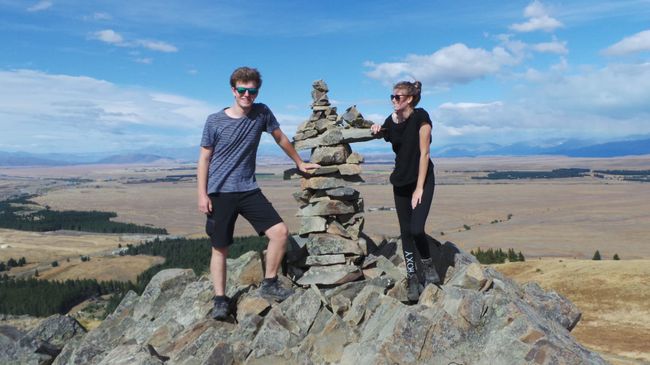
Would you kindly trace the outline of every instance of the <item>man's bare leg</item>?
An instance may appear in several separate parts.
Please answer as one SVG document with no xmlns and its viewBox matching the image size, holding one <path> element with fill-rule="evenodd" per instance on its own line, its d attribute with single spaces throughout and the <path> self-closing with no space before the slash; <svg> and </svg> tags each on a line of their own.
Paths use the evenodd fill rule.
<svg viewBox="0 0 650 365">
<path fill-rule="evenodd" d="M 288 234 L 288 229 L 285 223 L 281 222 L 268 229 L 265 233 L 269 240 L 266 255 L 266 267 L 265 278 L 272 278 L 276 276 L 279 269 L 286 250 Z"/>
<path fill-rule="evenodd" d="M 228 247 L 218 248 L 212 247 L 212 252 L 210 266 L 210 272 L 214 290 L 216 296 L 225 296 L 226 274 L 226 260 L 228 252 Z"/>
</svg>

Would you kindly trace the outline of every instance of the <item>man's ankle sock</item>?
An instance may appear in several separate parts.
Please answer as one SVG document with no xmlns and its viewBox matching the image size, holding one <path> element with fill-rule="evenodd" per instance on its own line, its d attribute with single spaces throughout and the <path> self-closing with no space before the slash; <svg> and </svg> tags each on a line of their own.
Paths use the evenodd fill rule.
<svg viewBox="0 0 650 365">
<path fill-rule="evenodd" d="M 269 285 L 267 284 L 272 284 L 278 281 L 278 277 L 277 275 L 272 278 L 265 278 L 263 281 L 263 283 Z"/>
</svg>

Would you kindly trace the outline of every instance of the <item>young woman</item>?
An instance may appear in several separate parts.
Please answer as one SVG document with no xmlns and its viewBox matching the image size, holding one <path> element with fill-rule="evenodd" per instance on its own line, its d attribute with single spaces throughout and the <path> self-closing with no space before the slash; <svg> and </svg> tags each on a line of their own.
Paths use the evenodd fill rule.
<svg viewBox="0 0 650 365">
<path fill-rule="evenodd" d="M 430 208 L 434 192 L 435 181 L 433 164 L 430 159 L 430 148 L 432 124 L 428 114 L 424 109 L 416 107 L 421 97 L 421 85 L 419 81 L 411 82 L 403 81 L 395 84 L 391 98 L 394 111 L 381 126 L 376 124 L 371 127 L 373 134 L 383 132 L 384 139 L 390 143 L 396 155 L 394 170 L 390 176 L 390 181 L 393 186 L 394 200 L 399 222 L 404 256 L 406 262 L 408 291 L 408 300 L 417 301 L 420 293 L 420 283 L 416 273 L 419 267 L 422 272 L 426 284 L 439 282 L 440 280 L 430 255 L 425 225 Z M 416 249 L 422 259 L 421 264 L 417 266 L 415 253 Z"/>
</svg>

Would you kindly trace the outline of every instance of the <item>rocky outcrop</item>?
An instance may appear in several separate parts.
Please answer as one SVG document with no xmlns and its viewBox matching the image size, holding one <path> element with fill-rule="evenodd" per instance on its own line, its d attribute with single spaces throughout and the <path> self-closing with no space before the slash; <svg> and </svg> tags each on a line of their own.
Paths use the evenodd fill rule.
<svg viewBox="0 0 650 365">
<path fill-rule="evenodd" d="M 74 319 L 70 317 L 57 314 L 49 317 L 43 321 L 33 329 L 26 333 L 10 326 L 0 326 L 0 364 L 50 364 L 59 354 L 64 346 L 68 343 L 76 341 L 83 337 L 86 332 L 84 328 Z"/>
<path fill-rule="evenodd" d="M 600 356 L 578 344 L 569 332 L 581 315 L 567 299 L 556 293 L 544 291 L 537 286 L 520 286 L 489 267 L 484 267 L 449 241 L 440 247 L 438 264 L 445 283 L 440 287 L 428 285 L 417 304 L 409 305 L 403 301 L 403 269 L 393 240 L 385 242 L 368 254 L 361 266 L 364 271 L 375 270 L 376 276 L 328 288 L 311 285 L 296 288 L 296 293 L 282 303 L 269 302 L 255 294 L 260 279 L 251 274 L 259 260 L 257 254 L 248 254 L 236 260 L 229 260 L 229 293 L 236 300 L 235 317 L 228 323 L 210 319 L 211 289 L 207 277 L 196 278 L 189 270 L 172 269 L 161 272 L 154 277 L 141 296 L 130 292 L 114 312 L 97 328 L 80 339 L 69 340 L 54 364 L 328 364 L 606 364 Z"/>
</svg>

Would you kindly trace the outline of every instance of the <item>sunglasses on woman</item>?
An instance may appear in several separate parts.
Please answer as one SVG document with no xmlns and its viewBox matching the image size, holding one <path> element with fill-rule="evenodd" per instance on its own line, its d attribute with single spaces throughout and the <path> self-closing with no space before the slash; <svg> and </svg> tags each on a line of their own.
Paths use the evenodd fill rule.
<svg viewBox="0 0 650 365">
<path fill-rule="evenodd" d="M 391 94 L 390 97 L 391 101 L 393 100 L 397 100 L 395 101 L 400 102 L 402 97 L 407 97 L 411 95 L 395 95 Z"/>
<path fill-rule="evenodd" d="M 241 87 L 237 87 L 235 88 L 238 94 L 243 95 L 247 92 L 250 94 L 248 95 L 257 95 L 259 90 L 257 89 L 259 88 L 251 88 Z"/>
</svg>

